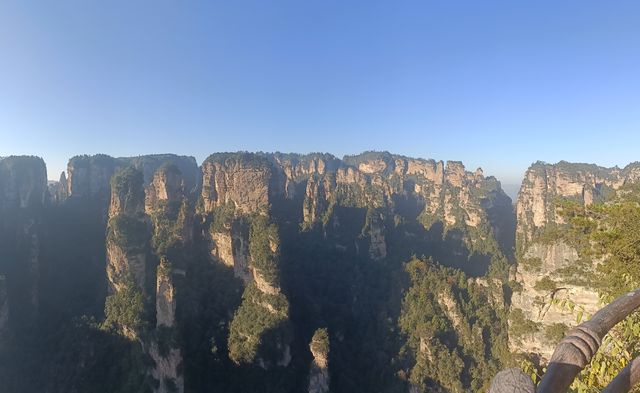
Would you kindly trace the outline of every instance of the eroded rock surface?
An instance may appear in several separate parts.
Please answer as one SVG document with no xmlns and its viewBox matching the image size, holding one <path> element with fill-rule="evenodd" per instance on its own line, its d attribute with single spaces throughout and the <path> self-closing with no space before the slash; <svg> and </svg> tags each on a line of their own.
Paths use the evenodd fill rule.
<svg viewBox="0 0 640 393">
<path fill-rule="evenodd" d="M 531 325 L 528 333 L 520 337 L 510 336 L 510 343 L 513 350 L 532 353 L 541 355 L 543 363 L 549 358 L 555 345 L 548 333 L 553 327 L 564 326 L 569 328 L 575 325 L 577 312 L 587 315 L 596 311 L 600 305 L 596 290 L 590 287 L 584 278 L 588 272 L 593 270 L 596 262 L 580 255 L 573 245 L 552 234 L 552 230 L 562 230 L 564 222 L 559 206 L 562 201 L 571 201 L 587 206 L 595 202 L 603 202 L 617 189 L 640 178 L 640 164 L 631 164 L 623 169 L 598 167 L 593 165 L 562 162 L 552 165 L 539 162 L 532 165 L 526 173 L 517 201 L 517 248 L 519 256 L 515 279 L 522 288 L 512 296 L 512 309 L 524 316 L 525 320 L 538 324 L 536 329 Z M 519 329 L 512 323 L 511 332 Z"/>
</svg>

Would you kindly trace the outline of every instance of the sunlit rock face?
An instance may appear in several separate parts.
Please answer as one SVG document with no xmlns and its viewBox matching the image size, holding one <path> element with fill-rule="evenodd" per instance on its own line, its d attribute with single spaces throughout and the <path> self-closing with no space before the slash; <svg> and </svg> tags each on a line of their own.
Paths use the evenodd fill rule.
<svg viewBox="0 0 640 393">
<path fill-rule="evenodd" d="M 181 250 L 192 248 L 195 210 L 195 198 L 198 192 L 199 180 L 188 177 L 197 172 L 194 161 L 173 156 L 162 156 L 165 161 L 156 156 L 134 158 L 128 162 L 134 165 L 119 167 L 110 181 L 110 197 L 106 245 L 107 255 L 107 277 L 113 296 L 133 286 L 143 297 L 145 304 L 155 300 L 155 326 L 151 325 L 153 317 L 143 316 L 147 332 L 141 332 L 125 324 L 121 330 L 125 336 L 140 341 L 153 362 L 148 371 L 157 382 L 155 392 L 184 392 L 184 383 L 181 369 L 182 351 L 171 338 L 176 336 L 177 289 L 174 277 L 186 274 Z M 180 164 L 188 167 L 180 170 Z M 145 177 L 145 171 L 150 173 Z"/>
<path fill-rule="evenodd" d="M 468 251 L 451 252 L 449 258 L 455 266 L 464 266 L 473 251 L 469 251 L 489 238 L 497 242 L 506 255 L 512 254 L 514 227 L 511 201 L 503 191 L 495 177 L 485 177 L 480 168 L 473 172 L 466 171 L 462 163 L 457 161 L 446 162 L 411 158 L 384 153 L 371 152 L 339 159 L 328 154 L 312 154 L 308 155 L 252 153 L 216 153 L 202 163 L 203 178 L 200 209 L 207 218 L 217 224 L 204 229 L 212 259 L 234 268 L 236 276 L 247 282 L 252 280 L 249 270 L 248 233 L 239 222 L 254 214 L 265 214 L 273 206 L 279 206 L 289 200 L 298 211 L 291 215 L 302 221 L 303 228 L 308 229 L 319 226 L 338 228 L 342 222 L 338 209 L 366 209 L 368 218 L 362 230 L 369 244 L 356 247 L 359 253 L 367 253 L 372 260 L 384 260 L 388 252 L 388 231 L 399 214 L 413 214 L 427 231 L 434 228 L 448 234 L 453 242 L 464 243 Z M 486 270 L 487 266 L 467 269 L 477 275 Z M 412 205 L 410 213 L 405 211 L 408 205 Z"/>
<path fill-rule="evenodd" d="M 640 178 L 640 164 L 631 164 L 623 169 L 599 167 L 595 165 L 562 162 L 552 165 L 539 162 L 532 165 L 526 172 L 518 197 L 516 212 L 517 216 L 517 240 L 518 264 L 514 278 L 521 286 L 522 290 L 512 295 L 512 309 L 521 310 L 525 318 L 538 324 L 538 330 L 521 337 L 509 337 L 512 350 L 540 354 L 544 363 L 551 356 L 555 343 L 548 338 L 546 332 L 554 325 L 562 324 L 568 327 L 576 325 L 576 314 L 580 309 L 586 316 L 599 308 L 599 298 L 595 290 L 581 283 L 567 273 L 579 266 L 590 271 L 597 261 L 583 261 L 577 250 L 564 240 L 556 239 L 551 235 L 554 228 L 561 228 L 565 223 L 557 205 L 562 201 L 573 201 L 585 206 L 604 201 L 617 189 Z M 555 287 L 543 284 L 549 280 L 555 281 Z M 560 304 L 566 299 L 564 306 L 552 305 L 552 300 Z M 577 305 L 572 309 L 566 306 L 567 302 Z"/>
<path fill-rule="evenodd" d="M 518 246 L 521 250 L 530 241 L 542 230 L 550 224 L 562 224 L 563 220 L 556 208 L 557 199 L 568 199 L 578 201 L 587 206 L 596 201 L 603 201 L 612 190 L 616 190 L 625 184 L 640 179 L 640 164 L 631 164 L 622 169 L 616 168 L 605 168 L 590 164 L 576 164 L 563 161 L 557 164 L 547 164 L 540 162 L 535 163 L 527 170 L 518 196 L 517 207 L 517 228 Z"/>
<path fill-rule="evenodd" d="M 144 291 L 148 271 L 149 241 L 151 233 L 151 229 L 148 217 L 145 213 L 143 180 L 141 172 L 130 167 L 119 170 L 111 180 L 111 193 L 106 245 L 107 255 L 107 274 L 109 285 L 113 292 L 120 292 L 132 279 L 139 290 Z"/>
<path fill-rule="evenodd" d="M 247 154 L 237 156 L 229 156 L 221 154 L 211 156 L 202 165 L 203 178 L 202 197 L 205 212 L 209 212 L 222 205 L 232 204 L 238 213 L 249 214 L 256 212 L 268 205 L 269 201 L 269 184 L 272 172 L 268 161 L 259 155 Z"/>
</svg>

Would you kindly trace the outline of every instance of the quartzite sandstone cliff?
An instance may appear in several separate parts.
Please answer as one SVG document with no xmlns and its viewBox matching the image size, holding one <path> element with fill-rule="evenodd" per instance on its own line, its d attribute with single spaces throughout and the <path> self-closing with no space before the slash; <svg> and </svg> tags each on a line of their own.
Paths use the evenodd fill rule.
<svg viewBox="0 0 640 393">
<path fill-rule="evenodd" d="M 583 260 L 574 246 L 553 235 L 552 231 L 561 229 L 565 222 L 559 208 L 561 201 L 571 201 L 587 206 L 595 202 L 603 202 L 616 190 L 626 184 L 640 180 L 640 164 L 631 164 L 624 168 L 605 168 L 594 165 L 562 162 L 553 165 L 540 162 L 534 164 L 527 170 L 519 194 L 517 204 L 517 248 L 519 262 L 515 278 L 522 288 L 512 296 L 512 309 L 522 310 L 525 318 L 538 324 L 537 331 L 528 333 L 521 337 L 511 336 L 511 346 L 515 350 L 542 355 L 543 360 L 550 357 L 555 343 L 545 335 L 545 331 L 555 324 L 569 328 L 576 324 L 576 313 L 583 310 L 585 316 L 594 312 L 599 308 L 599 298 L 595 289 L 564 273 L 579 265 L 586 265 L 584 269 L 591 269 L 597 261 Z M 551 299 L 556 299 L 558 304 L 551 305 Z M 553 287 L 541 284 L 555 282 Z M 576 308 L 566 306 L 567 302 L 574 304 Z M 561 306 L 564 299 L 568 301 Z"/>
</svg>

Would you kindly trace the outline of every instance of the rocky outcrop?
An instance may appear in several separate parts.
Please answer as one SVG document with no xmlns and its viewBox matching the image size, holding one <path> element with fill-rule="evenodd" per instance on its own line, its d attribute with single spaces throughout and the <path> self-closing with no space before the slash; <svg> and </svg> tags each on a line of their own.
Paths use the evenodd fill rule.
<svg viewBox="0 0 640 393">
<path fill-rule="evenodd" d="M 48 185 L 49 192 L 51 201 L 54 205 L 58 205 L 64 202 L 68 197 L 68 184 L 65 172 L 62 172 L 60 176 L 59 181 L 50 181 Z"/>
<path fill-rule="evenodd" d="M 84 155 L 71 158 L 67 167 L 67 191 L 63 196 L 77 198 L 90 198 L 99 200 L 106 205 L 111 194 L 110 183 L 113 174 L 119 169 L 132 166 L 141 172 L 146 187 L 151 183 L 156 172 L 162 165 L 173 165 L 181 171 L 185 180 L 185 188 L 189 193 L 194 194 L 198 192 L 201 178 L 199 169 L 194 158 L 169 154 L 116 158 L 101 154 L 90 156 Z"/>
<path fill-rule="evenodd" d="M 154 363 L 151 373 L 154 379 L 158 381 L 158 386 L 154 391 L 158 393 L 182 393 L 184 389 L 184 382 L 181 370 L 182 358 L 182 350 L 176 346 L 174 340 L 176 319 L 175 315 L 176 309 L 175 288 L 170 264 L 163 258 L 157 270 L 156 299 L 156 331 L 157 341 L 151 341 L 149 348 L 149 354 Z M 161 346 L 166 347 L 161 351 Z"/>
<path fill-rule="evenodd" d="M 182 358 L 182 350 L 173 339 L 167 340 L 167 338 L 176 336 L 176 279 L 186 270 L 185 262 L 177 250 L 188 249 L 193 246 L 193 219 L 195 212 L 193 207 L 194 185 L 199 183 L 189 179 L 189 174 L 185 176 L 183 169 L 172 163 L 166 163 L 159 167 L 153 175 L 151 182 L 145 187 L 145 211 L 151 219 L 153 230 L 153 249 L 160 262 L 156 270 L 156 331 L 157 341 L 152 342 L 149 353 L 155 364 L 151 374 L 160 383 L 155 391 L 159 393 L 184 391 L 184 383 L 181 370 Z M 163 344 L 165 348 L 164 353 L 158 350 Z"/>
<path fill-rule="evenodd" d="M 251 214 L 265 208 L 269 203 L 269 185 L 272 173 L 269 161 L 261 155 L 247 153 L 227 154 L 222 153 L 210 156 L 202 165 L 203 178 L 202 197 L 204 212 L 212 212 L 217 207 L 225 205 L 232 205 L 239 214 Z"/>
<path fill-rule="evenodd" d="M 587 206 L 595 202 L 603 202 L 616 190 L 628 183 L 640 179 L 640 164 L 632 164 L 624 168 L 605 168 L 594 165 L 562 162 L 553 165 L 537 162 L 527 170 L 519 194 L 517 204 L 517 238 L 518 264 L 514 278 L 520 288 L 512 295 L 512 310 L 525 318 L 512 323 L 511 332 L 522 329 L 513 323 L 529 325 L 529 332 L 521 337 L 510 336 L 510 345 L 513 350 L 541 355 L 543 362 L 551 356 L 555 342 L 549 340 L 547 332 L 555 325 L 570 327 L 576 324 L 577 312 L 587 315 L 599 309 L 599 298 L 594 288 L 590 288 L 583 276 L 593 269 L 596 262 L 580 255 L 574 246 L 551 232 L 561 230 L 565 224 L 560 208 L 561 201 L 571 201 Z"/>
<path fill-rule="evenodd" d="M 193 193 L 189 183 L 195 184 L 188 179 L 177 165 L 170 163 L 165 163 L 157 169 L 145 190 L 145 211 L 151 219 L 153 230 L 153 249 L 160 262 L 156 270 L 155 298 L 156 302 L 156 332 L 157 340 L 151 343 L 149 353 L 155 365 L 150 374 L 160 383 L 155 391 L 159 393 L 184 392 L 184 383 L 181 370 L 182 352 L 173 339 L 167 339 L 176 336 L 176 285 L 174 277 L 185 270 L 184 262 L 176 251 L 193 246 L 193 219 L 195 212 L 193 208 Z M 164 347 L 164 351 L 159 350 Z"/>
<path fill-rule="evenodd" d="M 329 359 L 330 344 L 327 329 L 317 329 L 313 336 L 309 347 L 313 356 L 313 360 L 310 367 L 309 384 L 308 393 L 329 393 L 330 379 L 328 367 Z"/>
<path fill-rule="evenodd" d="M 117 159 L 106 155 L 99 155 L 89 156 L 85 155 L 71 158 L 67 166 L 67 184 L 68 188 L 67 195 L 70 197 L 98 197 L 107 202 L 110 195 L 110 182 L 113 175 L 117 169 L 121 166 Z"/>
<path fill-rule="evenodd" d="M 158 267 L 156 277 L 156 322 L 157 326 L 173 327 L 175 323 L 176 302 L 175 295 L 175 289 L 172 277 L 171 265 L 166 259 L 162 259 L 160 264 Z"/>
<path fill-rule="evenodd" d="M 162 238 L 166 240 L 187 244 L 193 241 L 194 205 L 195 194 L 189 187 L 190 182 L 176 165 L 168 163 L 160 167 L 153 176 L 151 182 L 145 186 L 145 211 L 152 219 L 157 239 Z"/>
<path fill-rule="evenodd" d="M 306 230 L 315 226 L 340 225 L 335 212 L 340 208 L 377 210 L 377 219 L 371 224 L 363 222 L 363 233 L 369 240 L 368 254 L 373 259 L 385 259 L 388 247 L 385 236 L 385 228 L 390 225 L 390 220 L 399 213 L 413 215 L 427 229 L 440 222 L 446 231 L 451 228 L 469 228 L 468 236 L 463 238 L 471 249 L 474 241 L 484 241 L 487 236 L 494 238 L 513 237 L 513 228 L 494 218 L 498 209 L 502 215 L 512 215 L 511 201 L 501 189 L 498 181 L 492 177 L 484 177 L 481 168 L 472 173 L 466 171 L 462 163 L 417 159 L 383 153 L 370 152 L 355 156 L 346 156 L 342 161 L 328 154 L 294 155 L 253 153 L 225 153 L 212 155 L 203 163 L 202 212 L 210 217 L 220 217 L 230 210 L 233 218 L 226 221 L 226 225 L 211 230 L 208 236 L 213 257 L 230 266 L 234 254 L 233 266 L 242 266 L 235 271 L 244 271 L 244 255 L 231 252 L 228 245 L 230 236 L 246 243 L 246 238 L 233 233 L 232 224 L 239 217 L 263 212 L 283 200 L 299 200 L 302 204 L 301 219 Z M 505 241 L 505 254 L 510 254 L 513 241 Z M 415 211 L 406 212 L 407 205 L 415 205 Z M 469 238 L 476 233 L 483 233 L 477 240 Z"/>
<path fill-rule="evenodd" d="M 107 278 L 112 292 L 121 291 L 132 280 L 140 291 L 145 291 L 148 269 L 149 240 L 151 232 L 148 218 L 145 213 L 144 206 L 145 197 L 141 172 L 131 167 L 120 170 L 114 175 L 111 184 L 111 200 L 109 210 L 109 218 L 106 247 L 107 253 Z"/>
<path fill-rule="evenodd" d="M 247 224 L 241 220 L 234 220 L 228 224 L 230 225 L 219 228 L 211 226 L 208 234 L 209 249 L 211 257 L 216 260 L 233 269 L 235 276 L 241 279 L 246 283 L 252 282 L 253 274 L 250 267 L 249 240 L 249 236 Z"/>
<path fill-rule="evenodd" d="M 286 367 L 291 360 L 289 322 L 289 301 L 281 291 L 280 274 L 280 240 L 277 226 L 273 223 L 268 215 L 256 215 L 251 218 L 251 224 L 249 240 L 249 247 L 253 280 L 244 290 L 242 303 L 236 312 L 230 326 L 229 347 L 230 358 L 237 363 L 254 363 L 265 369 L 276 366 Z M 261 321 L 257 325 L 254 321 Z"/>
<path fill-rule="evenodd" d="M 613 191 L 627 183 L 640 180 L 640 163 L 633 163 L 622 169 L 616 168 L 606 168 L 591 164 L 576 164 L 562 161 L 556 164 L 549 164 L 538 162 L 532 165 L 527 171 L 520 190 L 517 203 L 517 231 L 518 247 L 520 251 L 546 228 L 550 225 L 562 224 L 563 220 L 557 209 L 557 201 L 564 199 L 576 201 L 588 206 L 595 201 L 603 201 Z"/>
</svg>

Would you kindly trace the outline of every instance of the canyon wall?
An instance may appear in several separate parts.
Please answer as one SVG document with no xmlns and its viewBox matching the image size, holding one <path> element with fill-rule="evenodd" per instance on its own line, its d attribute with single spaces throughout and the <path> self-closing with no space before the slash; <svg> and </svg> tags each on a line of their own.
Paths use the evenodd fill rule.
<svg viewBox="0 0 640 393">
<path fill-rule="evenodd" d="M 532 165 L 526 172 L 517 200 L 517 242 L 518 264 L 514 278 L 520 287 L 512 296 L 512 309 L 517 317 L 511 328 L 512 333 L 517 331 L 521 334 L 511 334 L 511 349 L 541 356 L 544 363 L 550 356 L 555 345 L 554 331 L 565 330 L 575 325 L 577 313 L 592 314 L 600 307 L 598 293 L 583 279 L 598 263 L 580 252 L 572 242 L 561 235 L 566 223 L 562 213 L 562 202 L 572 202 L 586 207 L 596 202 L 604 202 L 620 187 L 640 179 L 640 164 L 635 163 L 623 168 L 605 168 L 589 164 L 578 164 L 563 162 L 548 164 L 539 162 Z"/>
<path fill-rule="evenodd" d="M 7 331 L 13 325 L 17 327 L 31 324 L 35 322 L 39 305 L 39 283 L 42 267 L 42 224 L 45 207 L 48 203 L 47 180 L 46 166 L 43 160 L 36 157 L 14 157 L 0 158 L 0 277 L 2 277 L 2 286 L 0 318 L 0 334 Z"/>
<path fill-rule="evenodd" d="M 341 372 L 329 379 L 329 353 L 308 342 L 307 326 L 328 326 L 338 369 L 361 369 L 370 356 L 386 359 L 394 354 L 367 344 L 378 340 L 375 332 L 397 331 L 397 310 L 385 310 L 387 299 L 404 297 L 403 264 L 413 255 L 425 255 L 438 264 L 464 270 L 473 282 L 489 289 L 492 305 L 502 310 L 506 301 L 502 286 L 482 277 L 507 265 L 513 254 L 515 224 L 511 203 L 494 177 L 485 177 L 481 169 L 470 172 L 459 162 L 426 160 L 375 152 L 339 159 L 328 154 L 213 153 L 199 168 L 192 157 L 161 155 L 119 158 L 102 155 L 73 157 L 58 182 L 47 183 L 43 160 L 33 159 L 27 172 L 17 177 L 10 157 L 1 161 L 0 204 L 6 211 L 47 211 L 47 229 L 50 249 L 66 249 L 61 256 L 49 259 L 48 292 L 53 293 L 70 278 L 56 267 L 69 256 L 74 260 L 67 267 L 84 271 L 83 286 L 98 288 L 88 292 L 104 305 L 104 315 L 93 313 L 100 321 L 100 332 L 123 339 L 127 348 L 137 348 L 149 359 L 134 367 L 157 393 L 171 392 L 227 384 L 250 375 L 292 381 L 286 374 L 301 367 L 309 372 L 303 387 L 316 392 L 329 391 L 330 384 L 340 391 L 351 385 L 349 374 Z M 24 269 L 26 280 L 14 280 L 5 262 L 16 258 L 4 258 L 0 276 L 6 276 L 7 297 L 0 292 L 0 329 L 11 325 L 14 297 L 37 299 L 39 268 Z M 3 226 L 11 234 L 18 233 L 29 248 L 19 267 L 40 266 L 39 215 L 32 213 Z M 460 321 L 464 299 L 445 291 L 436 299 L 455 333 L 468 340 L 468 329 Z M 187 378 L 188 372 L 200 371 L 202 360 L 216 373 L 236 373 L 228 379 Z M 358 376 L 364 388 L 374 389 L 376 377 L 396 381 L 382 372 L 375 377 Z M 92 244 L 64 247 L 83 235 L 89 222 Z M 61 219 L 72 232 L 54 234 Z M 12 283 L 32 282 L 12 292 Z M 67 289 L 60 297 L 71 299 L 75 292 Z M 367 345 L 369 355 L 352 350 Z M 3 246 L 16 237 L 3 236 Z M 310 352 L 311 367 L 302 354 Z"/>
</svg>

